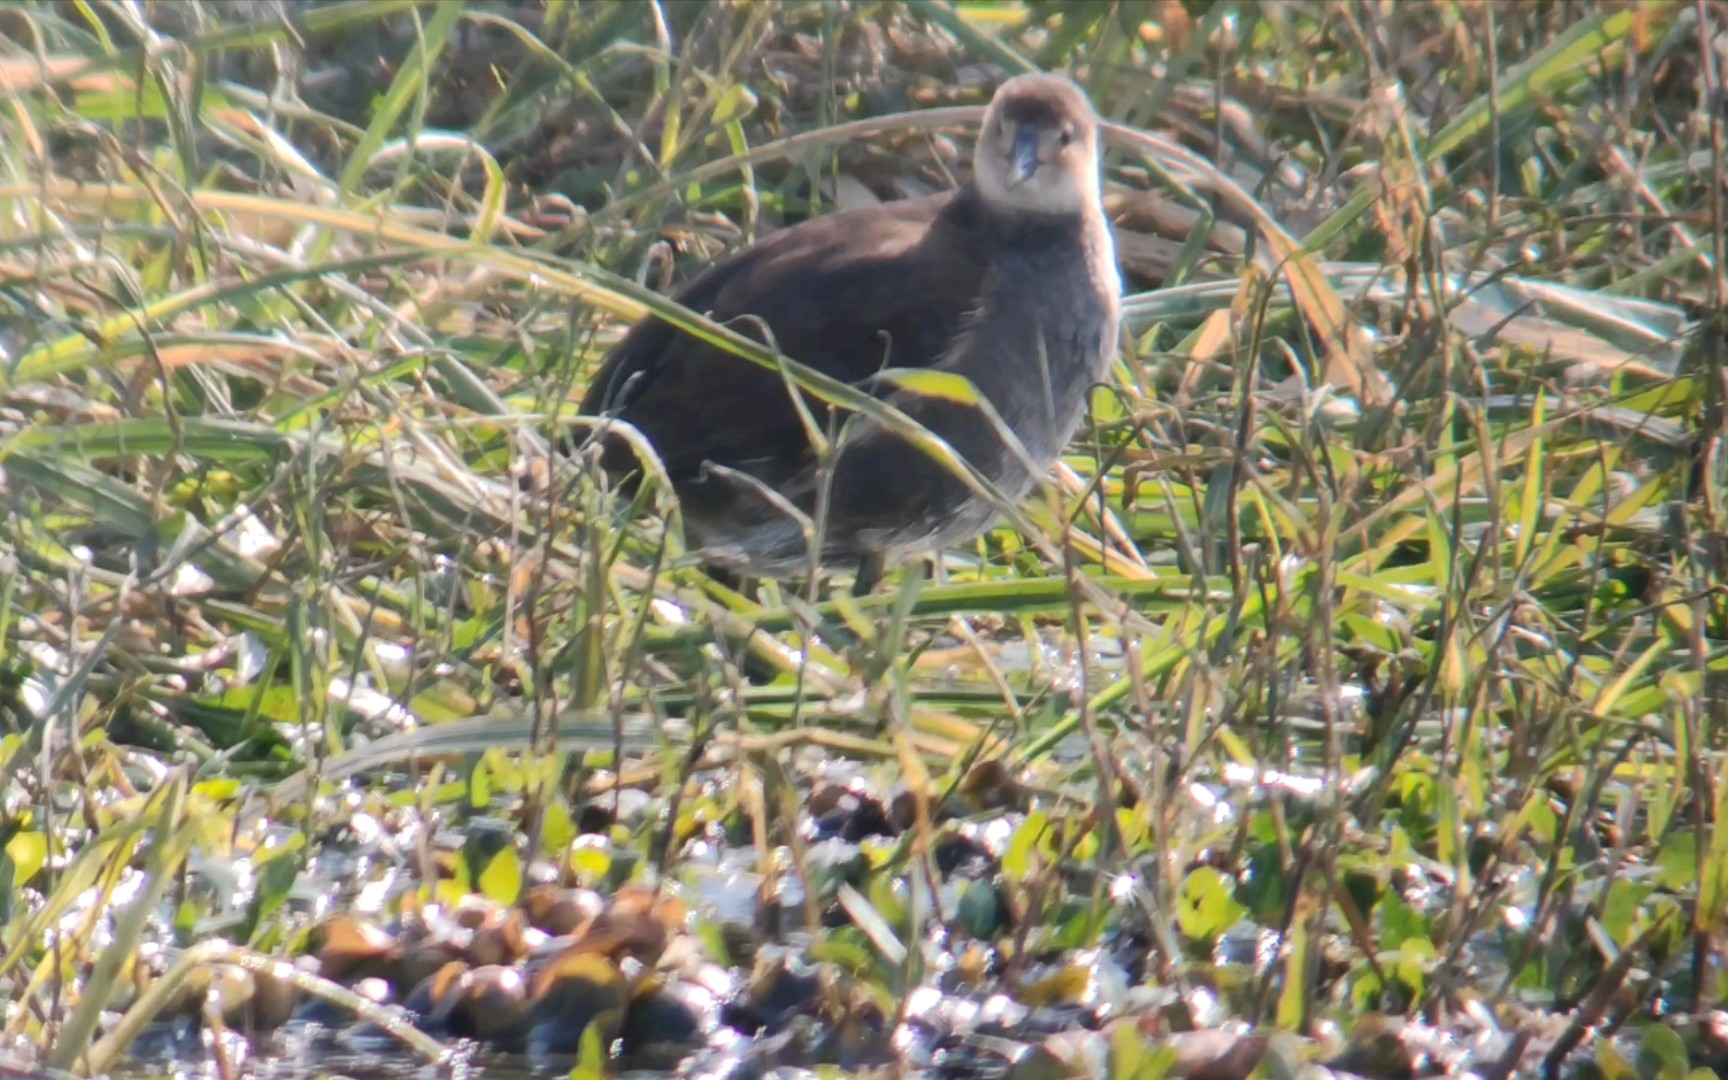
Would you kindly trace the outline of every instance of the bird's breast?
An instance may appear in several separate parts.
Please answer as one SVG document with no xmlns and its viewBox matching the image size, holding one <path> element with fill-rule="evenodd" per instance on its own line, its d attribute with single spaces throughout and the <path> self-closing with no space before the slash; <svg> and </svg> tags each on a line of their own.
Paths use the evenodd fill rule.
<svg viewBox="0 0 1728 1080">
<path fill-rule="evenodd" d="M 1113 260 L 1101 259 L 1078 244 L 1066 250 L 1046 250 L 1007 260 L 986 302 L 987 310 L 981 324 L 991 327 L 988 340 L 975 343 L 975 381 L 1036 461 L 1045 466 L 1061 452 L 1079 424 L 1090 387 L 1104 376 L 1116 343 L 1119 285 Z"/>
</svg>

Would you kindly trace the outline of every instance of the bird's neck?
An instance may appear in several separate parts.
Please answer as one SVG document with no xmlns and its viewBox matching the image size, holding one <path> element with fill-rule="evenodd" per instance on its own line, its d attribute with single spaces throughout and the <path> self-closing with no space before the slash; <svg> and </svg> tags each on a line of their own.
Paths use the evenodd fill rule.
<svg viewBox="0 0 1728 1080">
<path fill-rule="evenodd" d="M 1021 250 L 1029 253 L 1054 250 L 1090 239 L 1095 233 L 1108 230 L 1100 201 L 1090 200 L 1078 209 L 1046 213 L 1019 207 L 1002 207 L 985 198 L 974 185 L 966 185 L 955 208 L 967 219 L 967 223 L 1000 250 Z"/>
</svg>

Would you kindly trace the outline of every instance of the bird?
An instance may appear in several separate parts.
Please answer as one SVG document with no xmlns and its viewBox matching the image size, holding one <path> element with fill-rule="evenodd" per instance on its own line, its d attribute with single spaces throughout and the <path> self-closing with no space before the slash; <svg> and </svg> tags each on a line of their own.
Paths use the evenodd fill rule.
<svg viewBox="0 0 1728 1080">
<path fill-rule="evenodd" d="M 944 192 L 816 217 L 772 233 L 706 269 L 675 295 L 676 301 L 817 370 L 871 393 L 936 434 L 1011 501 L 1023 501 L 1064 450 L 1080 424 L 1090 389 L 1104 378 L 1117 349 L 1121 284 L 1112 229 L 1103 209 L 1098 118 L 1087 93 L 1064 75 L 1033 73 L 1004 80 L 985 111 L 969 179 Z M 838 414 L 806 394 L 802 410 L 779 375 L 650 315 L 631 328 L 605 356 L 583 399 L 582 414 L 628 422 L 652 445 L 677 495 L 687 546 L 705 563 L 728 574 L 796 580 L 821 567 L 857 566 L 854 593 L 868 592 L 886 567 L 975 538 L 999 521 L 998 507 L 928 453 L 861 413 Z M 990 408 L 962 395 L 929 393 L 883 375 L 890 369 L 922 369 L 964 376 Z M 601 452 L 602 469 L 632 488 L 643 472 L 633 449 L 614 433 Z M 839 436 L 820 454 L 808 420 Z"/>
</svg>

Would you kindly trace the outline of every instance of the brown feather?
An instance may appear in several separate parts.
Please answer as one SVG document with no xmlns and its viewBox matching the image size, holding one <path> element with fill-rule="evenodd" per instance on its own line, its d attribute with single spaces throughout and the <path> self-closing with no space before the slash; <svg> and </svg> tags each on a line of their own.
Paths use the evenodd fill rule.
<svg viewBox="0 0 1728 1080">
<path fill-rule="evenodd" d="M 975 233 L 979 216 L 961 191 L 835 214 L 778 232 L 703 273 L 676 297 L 680 303 L 761 341 L 765 324 L 779 351 L 845 382 L 860 382 L 886 367 L 927 367 L 958 333 L 962 317 L 975 302 L 984 270 Z M 694 478 L 705 460 L 731 465 L 768 458 L 773 473 L 789 475 L 808 462 L 810 450 L 802 424 L 779 376 L 651 317 L 635 326 L 610 354 L 581 406 L 585 414 L 611 413 L 633 422 L 656 448 L 674 483 Z M 628 450 L 617 442 L 609 447 L 608 467 L 620 472 L 634 465 Z M 811 401 L 820 420 L 827 412 Z"/>
</svg>

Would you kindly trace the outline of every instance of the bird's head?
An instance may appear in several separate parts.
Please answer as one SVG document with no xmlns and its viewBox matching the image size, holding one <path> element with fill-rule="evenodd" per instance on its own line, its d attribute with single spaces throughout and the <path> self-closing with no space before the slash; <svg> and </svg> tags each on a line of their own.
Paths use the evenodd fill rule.
<svg viewBox="0 0 1728 1080">
<path fill-rule="evenodd" d="M 1079 214 L 1100 205 L 1098 121 L 1087 95 L 1069 79 L 1057 75 L 1031 74 L 1014 77 L 999 87 L 987 111 L 974 160 L 975 183 L 990 208 L 1026 214 L 1059 216 Z"/>
</svg>

